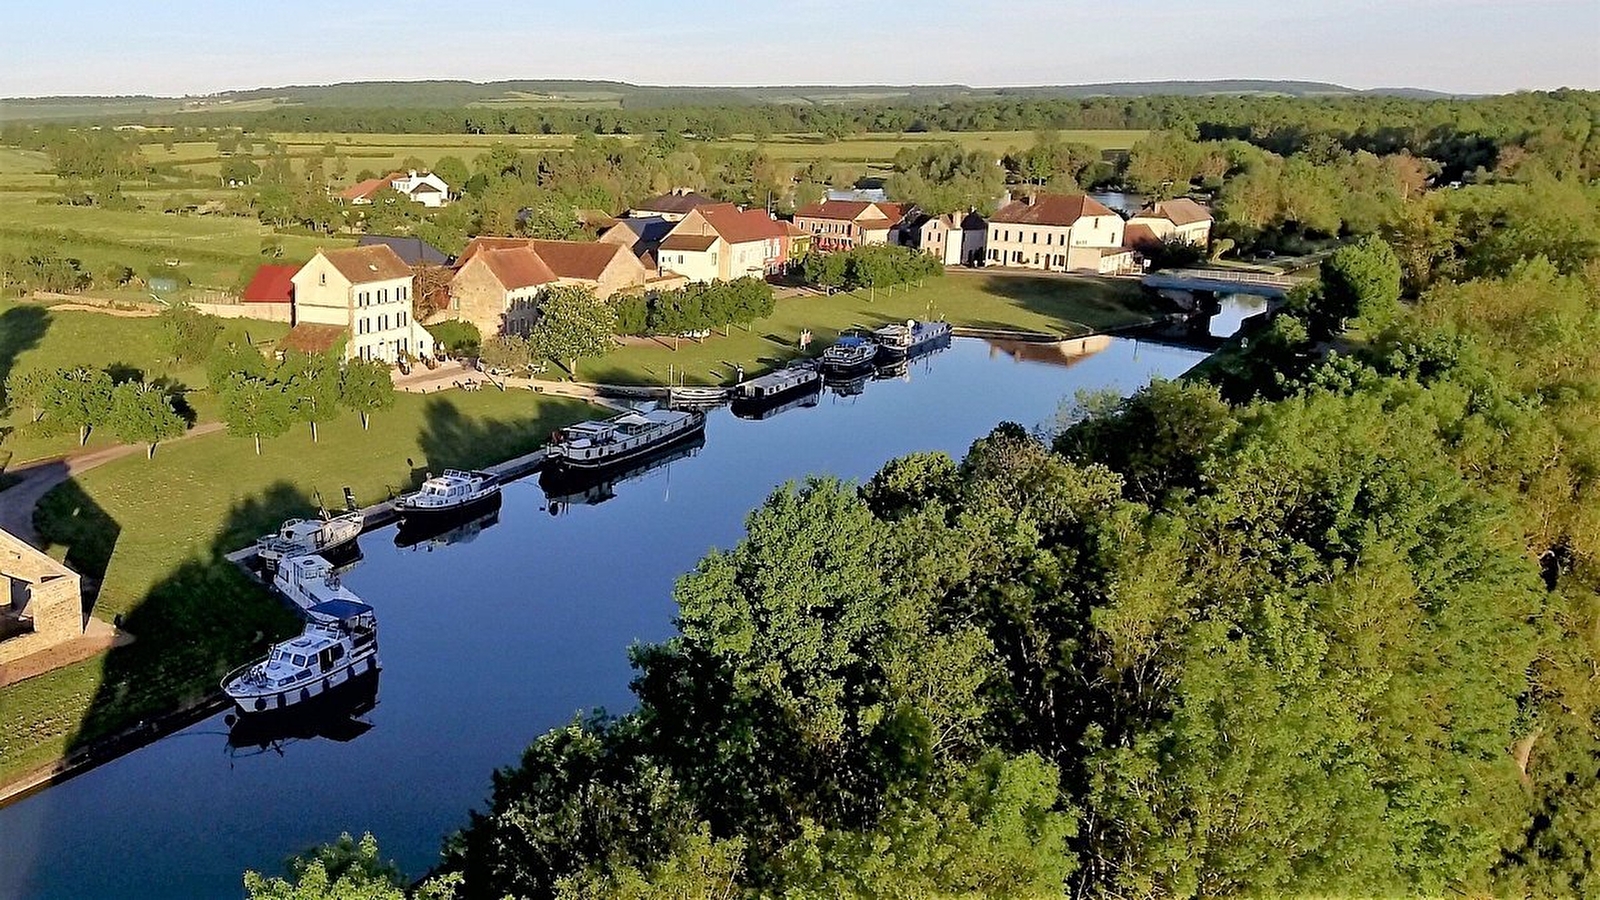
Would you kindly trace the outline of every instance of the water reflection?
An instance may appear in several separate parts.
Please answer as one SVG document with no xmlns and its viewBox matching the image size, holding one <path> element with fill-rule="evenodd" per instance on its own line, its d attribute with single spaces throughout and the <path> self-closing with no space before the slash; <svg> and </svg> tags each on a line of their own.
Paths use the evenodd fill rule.
<svg viewBox="0 0 1600 900">
<path fill-rule="evenodd" d="M 666 448 L 620 469 L 589 470 L 560 467 L 549 467 L 541 471 L 538 482 L 547 499 L 549 512 L 555 516 L 569 510 L 572 505 L 594 506 L 616 497 L 616 488 L 626 482 L 638 480 L 655 471 L 669 467 L 672 463 L 697 455 L 705 444 L 704 431 L 694 432 L 691 439 Z"/>
<path fill-rule="evenodd" d="M 1114 339 L 1106 334 L 1053 342 L 1037 342 L 1013 340 L 987 339 L 986 342 L 991 349 L 991 356 L 1003 354 L 1019 362 L 1030 362 L 1063 367 L 1071 367 L 1111 346 Z"/>
<path fill-rule="evenodd" d="M 471 507 L 470 515 L 474 517 L 464 521 L 447 517 L 436 516 L 420 519 L 406 519 L 397 527 L 394 538 L 395 546 L 415 550 L 431 551 L 441 547 L 473 541 L 486 529 L 498 523 L 503 500 L 500 494 L 496 494 Z"/>
<path fill-rule="evenodd" d="M 229 726 L 226 746 L 230 757 L 236 759 L 268 754 L 283 756 L 288 748 L 299 742 L 321 740 L 347 743 L 366 734 L 374 726 L 365 718 L 377 707 L 380 670 L 357 676 L 301 705 L 285 710 L 280 714 L 266 713 L 242 715 L 234 711 L 223 718 Z"/>
</svg>

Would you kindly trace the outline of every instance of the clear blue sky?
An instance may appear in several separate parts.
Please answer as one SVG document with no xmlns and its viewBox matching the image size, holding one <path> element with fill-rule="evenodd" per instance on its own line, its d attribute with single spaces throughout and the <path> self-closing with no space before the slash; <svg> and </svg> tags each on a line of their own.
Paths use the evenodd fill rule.
<svg viewBox="0 0 1600 900">
<path fill-rule="evenodd" d="M 644 84 L 963 83 L 978 86 L 1243 77 L 1331 81 L 1354 87 L 1412 86 L 1459 92 L 1498 92 L 1566 86 L 1600 89 L 1600 0 L 1273 0 L 1269 2 L 1173 0 L 1046 0 L 866 2 L 862 0 L 607 0 L 456 4 L 387 0 L 366 4 L 288 1 L 271 4 L 62 0 L 8 3 L 0 36 L 0 97 L 70 94 L 186 94 L 255 87 L 384 79 L 608 78 Z"/>
</svg>

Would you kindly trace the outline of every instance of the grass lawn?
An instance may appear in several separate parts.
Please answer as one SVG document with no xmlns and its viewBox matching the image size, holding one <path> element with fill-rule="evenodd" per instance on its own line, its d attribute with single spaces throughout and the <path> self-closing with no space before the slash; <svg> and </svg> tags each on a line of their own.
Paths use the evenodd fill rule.
<svg viewBox="0 0 1600 900">
<path fill-rule="evenodd" d="M 0 384 L 12 371 L 83 366 L 94 368 L 122 368 L 136 370 L 148 381 L 166 377 L 196 391 L 207 387 L 203 367 L 178 364 L 169 360 L 158 319 L 115 316 L 96 312 L 55 309 L 39 304 L 0 299 Z M 68 452 L 76 447 L 76 435 L 37 434 L 23 426 L 29 412 L 21 410 L 0 416 L 0 449 L 12 453 L 13 464 Z M 225 324 L 225 335 L 248 336 L 253 342 L 275 341 L 289 329 L 286 324 L 241 320 Z M 90 446 L 103 446 L 115 442 L 108 433 L 91 434 Z M 210 407 L 197 395 L 190 402 L 203 414 Z"/>
<path fill-rule="evenodd" d="M 735 364 L 743 364 L 748 377 L 798 355 L 798 333 L 808 327 L 813 334 L 812 352 L 819 352 L 842 331 L 853 327 L 872 327 L 893 321 L 942 318 L 959 326 L 1033 331 L 1070 336 L 1141 322 L 1166 309 L 1162 302 L 1146 294 L 1136 280 L 1078 276 L 1039 276 L 1026 274 L 959 271 L 928 280 L 925 286 L 835 294 L 831 297 L 809 296 L 780 300 L 772 317 L 754 323 L 749 331 L 735 325 L 727 337 L 718 334 L 701 342 L 682 340 L 674 351 L 671 338 L 629 344 L 599 359 L 582 361 L 578 373 L 584 381 L 621 384 L 675 383 L 718 384 L 731 381 Z"/>
<path fill-rule="evenodd" d="M 520 391 L 400 395 L 395 409 L 374 416 L 367 432 L 353 413 L 320 427 L 320 441 L 313 445 L 305 427 L 264 443 L 263 455 L 255 456 L 251 439 L 218 434 L 164 446 L 150 462 L 139 453 L 93 470 L 47 494 L 35 519 L 50 552 L 90 578 L 103 576 L 94 612 L 105 620 L 120 614 L 137 641 L 104 656 L 0 690 L 0 781 L 53 760 L 72 748 L 211 692 L 222 674 L 249 659 L 266 642 L 293 629 L 293 618 L 221 557 L 293 515 L 311 513 L 315 490 L 330 504 L 338 503 L 347 484 L 365 504 L 412 486 L 425 470 L 485 465 L 536 449 L 557 426 L 595 416 L 597 409 L 581 402 Z"/>
</svg>

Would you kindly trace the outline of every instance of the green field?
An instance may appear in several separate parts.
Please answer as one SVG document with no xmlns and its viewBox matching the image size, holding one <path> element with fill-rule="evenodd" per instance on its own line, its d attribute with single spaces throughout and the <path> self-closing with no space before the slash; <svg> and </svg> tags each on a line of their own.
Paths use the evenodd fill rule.
<svg viewBox="0 0 1600 900">
<path fill-rule="evenodd" d="M 374 416 L 367 432 L 353 413 L 320 428 L 320 441 L 313 445 L 305 427 L 267 443 L 258 458 L 249 439 L 214 433 L 163 447 L 152 462 L 137 454 L 94 469 L 46 496 L 35 519 L 50 551 L 93 579 L 104 574 L 94 613 L 108 620 L 119 613 L 137 641 L 107 654 L 0 690 L 0 782 L 59 757 L 69 749 L 211 691 L 222 673 L 246 661 L 264 642 L 292 625 L 275 601 L 245 581 L 219 554 L 236 549 L 289 516 L 310 513 L 315 490 L 333 503 L 348 484 L 364 504 L 413 485 L 425 470 L 486 465 L 536 449 L 556 426 L 594 416 L 595 408 L 581 402 L 520 391 L 402 395 L 394 409 Z"/>
<path fill-rule="evenodd" d="M 748 377 L 797 355 L 799 332 L 810 328 L 815 341 L 810 350 L 817 353 L 843 330 L 909 319 L 944 319 L 959 326 L 1034 331 L 1067 337 L 1137 323 L 1166 310 L 1165 305 L 1146 294 L 1136 280 L 1078 276 L 1045 276 L 960 272 L 926 280 L 925 286 L 780 299 L 773 316 L 753 323 L 749 331 L 735 325 L 726 336 L 719 333 L 702 341 L 662 339 L 634 342 L 601 358 L 580 363 L 579 374 L 584 381 L 615 384 L 723 384 L 732 381 L 735 365 L 742 365 Z"/>
</svg>

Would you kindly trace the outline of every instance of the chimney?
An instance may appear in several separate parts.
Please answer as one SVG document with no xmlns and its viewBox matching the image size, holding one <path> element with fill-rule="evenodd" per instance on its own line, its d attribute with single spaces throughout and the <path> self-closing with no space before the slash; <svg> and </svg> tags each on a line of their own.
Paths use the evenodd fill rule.
<svg viewBox="0 0 1600 900">
<path fill-rule="evenodd" d="M 1013 194 L 1008 188 L 1002 196 L 1001 205 L 1003 206 L 1013 202 Z"/>
</svg>

